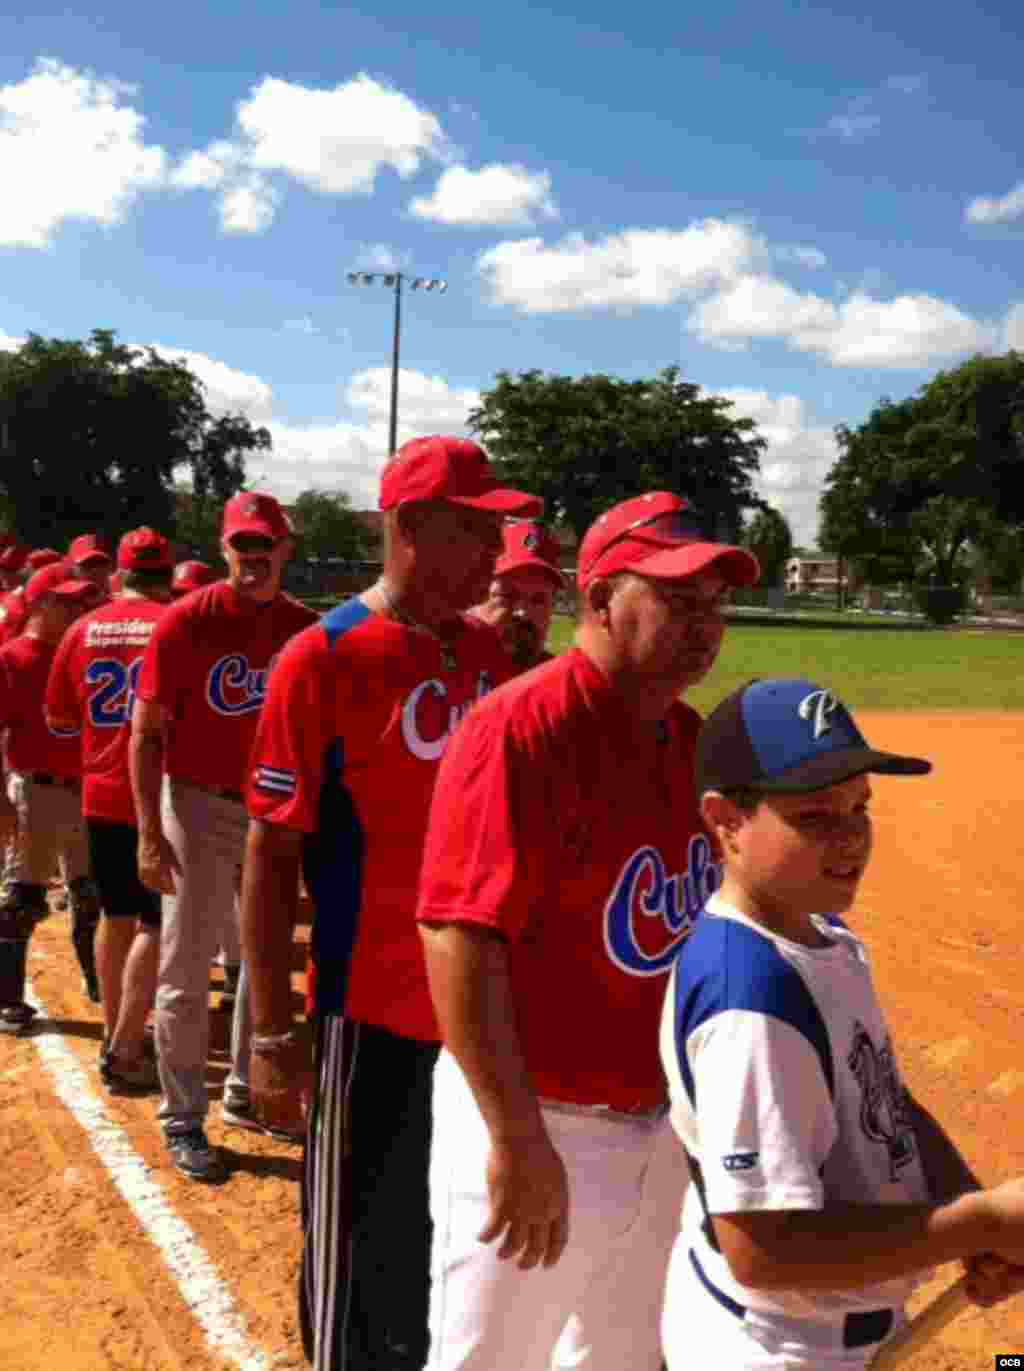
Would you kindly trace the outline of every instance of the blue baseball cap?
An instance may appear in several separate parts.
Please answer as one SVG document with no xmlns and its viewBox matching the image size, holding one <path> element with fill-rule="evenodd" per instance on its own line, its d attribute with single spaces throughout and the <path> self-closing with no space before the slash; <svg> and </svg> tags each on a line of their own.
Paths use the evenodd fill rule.
<svg viewBox="0 0 1024 1371">
<path fill-rule="evenodd" d="M 807 792 L 822 789 L 867 772 L 897 775 L 923 775 L 933 769 L 927 760 L 879 751 L 871 747 L 858 729 L 850 713 L 831 690 L 804 679 L 753 680 L 721 702 L 704 723 L 696 748 L 696 774 L 698 794 L 744 789 L 767 791 Z"/>
</svg>

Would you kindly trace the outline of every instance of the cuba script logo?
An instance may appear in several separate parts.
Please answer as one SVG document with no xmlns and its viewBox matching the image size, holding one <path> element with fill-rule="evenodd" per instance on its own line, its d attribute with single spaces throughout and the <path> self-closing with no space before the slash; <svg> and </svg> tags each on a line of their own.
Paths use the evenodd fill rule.
<svg viewBox="0 0 1024 1371">
<path fill-rule="evenodd" d="M 447 687 L 441 680 L 431 678 L 418 685 L 407 698 L 402 708 L 401 717 L 402 736 L 410 752 L 419 759 L 430 762 L 438 761 L 444 753 L 449 739 L 472 703 L 456 704 L 450 701 Z M 493 680 L 485 670 L 479 676 L 475 699 L 481 698 L 493 690 Z"/>
<path fill-rule="evenodd" d="M 831 716 L 839 706 L 839 701 L 831 691 L 823 689 L 809 693 L 798 705 L 798 716 L 805 721 L 813 721 L 813 736 L 816 741 L 830 731 L 832 727 Z"/>
<path fill-rule="evenodd" d="M 217 661 L 211 669 L 207 679 L 206 698 L 213 710 L 219 714 L 230 717 L 234 717 L 260 711 L 265 698 L 267 682 L 273 662 L 261 670 L 251 669 L 247 658 L 241 654 L 232 654 Z"/>
<path fill-rule="evenodd" d="M 710 844 L 705 834 L 692 835 L 688 847 L 686 872 L 669 874 L 658 850 L 652 846 L 640 847 L 625 863 L 605 908 L 604 928 L 606 952 L 616 966 L 627 974 L 644 977 L 659 975 L 669 968 L 681 941 L 687 936 L 699 911 L 721 883 L 721 873 L 713 858 Z"/>
</svg>

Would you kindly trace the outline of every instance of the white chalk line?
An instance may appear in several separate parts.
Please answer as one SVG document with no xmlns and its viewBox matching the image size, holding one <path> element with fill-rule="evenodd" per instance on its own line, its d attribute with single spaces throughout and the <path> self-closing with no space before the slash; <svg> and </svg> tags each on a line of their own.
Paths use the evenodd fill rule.
<svg viewBox="0 0 1024 1371">
<path fill-rule="evenodd" d="M 56 1035 L 40 1034 L 29 1037 L 53 1081 L 58 1097 L 87 1134 L 94 1151 L 111 1176 L 113 1182 L 159 1252 L 185 1302 L 202 1329 L 209 1347 L 244 1371 L 270 1371 L 271 1363 L 266 1354 L 248 1339 L 245 1322 L 229 1290 L 192 1229 L 172 1210 L 164 1191 L 133 1147 L 127 1133 L 109 1114 L 70 1049 Z M 25 997 L 43 1016 L 48 1011 L 30 988 Z"/>
</svg>

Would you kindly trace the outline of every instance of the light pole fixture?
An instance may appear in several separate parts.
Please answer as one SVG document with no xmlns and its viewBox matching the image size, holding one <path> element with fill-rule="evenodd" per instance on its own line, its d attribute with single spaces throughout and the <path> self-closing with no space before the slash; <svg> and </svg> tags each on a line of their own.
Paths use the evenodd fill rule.
<svg viewBox="0 0 1024 1371">
<path fill-rule="evenodd" d="M 394 291 L 394 314 L 392 350 L 390 413 L 389 422 L 389 455 L 393 455 L 397 447 L 397 416 L 402 287 L 405 282 L 411 290 L 437 291 L 440 295 L 448 290 L 448 282 L 441 278 L 411 277 L 401 271 L 382 272 L 349 271 L 347 275 L 348 283 L 357 286 L 369 286 L 379 281 L 385 288 Z"/>
</svg>

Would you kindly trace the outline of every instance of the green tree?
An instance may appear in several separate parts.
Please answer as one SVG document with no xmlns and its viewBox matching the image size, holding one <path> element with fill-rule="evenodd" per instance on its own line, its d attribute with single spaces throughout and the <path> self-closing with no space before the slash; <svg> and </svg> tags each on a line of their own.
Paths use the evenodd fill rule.
<svg viewBox="0 0 1024 1371">
<path fill-rule="evenodd" d="M 299 556 L 325 561 L 334 558 L 352 561 L 366 560 L 369 555 L 371 539 L 366 526 L 350 506 L 350 497 L 342 491 L 328 491 L 312 488 L 302 492 L 289 508 L 299 542 Z"/>
<path fill-rule="evenodd" d="M 212 415 L 206 406 L 202 383 L 181 360 L 168 360 L 154 350 L 119 345 L 112 330 L 95 330 L 86 342 L 30 336 L 19 349 L 0 355 L 0 486 L 12 509 L 14 527 L 23 541 L 63 546 L 79 531 L 98 528 L 114 539 L 127 529 L 144 523 L 169 531 L 174 528 L 174 476 L 187 473 L 198 496 L 221 503 L 243 486 L 246 454 L 271 447 L 269 431 L 254 427 L 242 414 Z"/>
<path fill-rule="evenodd" d="M 534 369 L 515 376 L 502 370 L 469 417 L 469 425 L 485 444 L 502 478 L 543 497 L 551 520 L 569 525 L 579 539 L 595 517 L 618 501 L 652 489 L 670 489 L 688 497 L 710 532 L 736 540 L 746 511 L 762 507 L 752 487 L 765 444 L 752 420 L 733 417 L 731 403 L 722 397 L 701 394 L 700 386 L 680 381 L 678 368 L 670 367 L 653 379 L 627 381 L 606 375 L 548 376 Z"/>
<path fill-rule="evenodd" d="M 220 548 L 222 515 L 222 504 L 209 494 L 199 498 L 190 486 L 178 483 L 174 488 L 174 524 L 176 541 L 192 550 L 192 555 L 218 569 L 222 560 Z"/>
<path fill-rule="evenodd" d="M 790 527 L 784 516 L 773 507 L 767 505 L 756 513 L 743 532 L 742 541 L 757 557 L 761 567 L 761 585 L 767 587 L 777 586 L 782 582 L 787 563 L 795 551 Z"/>
<path fill-rule="evenodd" d="M 913 396 L 898 403 L 883 399 L 860 427 L 836 429 L 841 455 L 829 474 L 821 503 L 821 539 L 823 547 L 842 557 L 855 559 L 862 575 L 878 584 L 915 578 L 952 585 L 957 581 L 967 548 L 974 542 L 992 542 L 994 526 L 1017 531 L 1024 525 L 1024 354 L 1012 352 L 1000 357 L 974 357 L 954 370 L 939 373 Z"/>
</svg>

